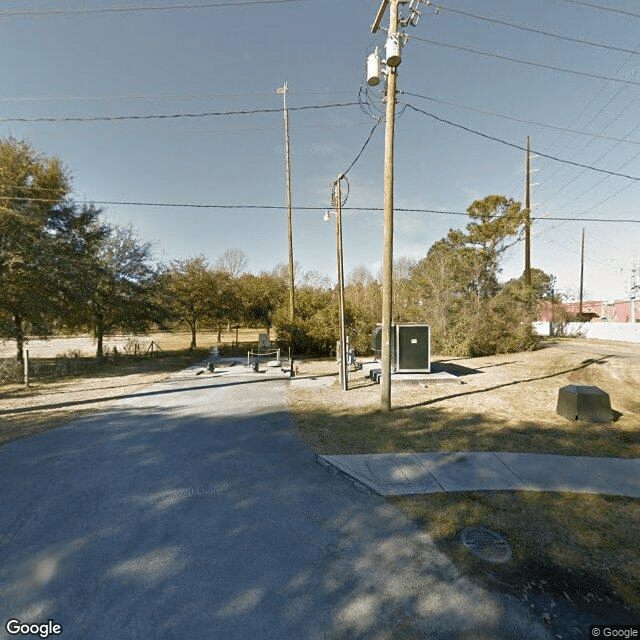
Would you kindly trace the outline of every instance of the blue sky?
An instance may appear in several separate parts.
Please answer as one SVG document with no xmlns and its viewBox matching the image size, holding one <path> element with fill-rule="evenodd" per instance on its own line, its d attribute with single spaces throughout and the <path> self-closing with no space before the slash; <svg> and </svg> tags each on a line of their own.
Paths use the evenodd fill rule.
<svg viewBox="0 0 640 640">
<path fill-rule="evenodd" d="M 286 206 L 282 112 L 209 117 L 68 122 L 16 122 L 11 119 L 203 113 L 282 108 L 282 98 L 275 89 L 287 81 L 289 92 L 295 258 L 303 271 L 317 271 L 335 280 L 335 226 L 322 222 L 333 179 L 352 163 L 375 121 L 357 105 L 305 110 L 294 107 L 357 102 L 367 53 L 384 43 L 385 33 L 369 33 L 380 0 L 315 0 L 164 10 L 72 13 L 80 9 L 154 8 L 207 3 L 197 0 L 68 0 L 57 2 L 0 2 L 0 135 L 28 139 L 39 152 L 60 156 L 72 173 L 76 198 L 97 201 Z M 396 126 L 395 207 L 461 212 L 474 200 L 496 192 L 524 202 L 525 152 L 471 131 L 524 147 L 528 135 L 534 152 L 640 178 L 640 54 L 640 9 L 633 0 L 592 0 L 600 9 L 570 0 L 445 0 L 439 13 L 424 4 L 418 27 L 410 27 L 398 78 L 399 110 L 405 102 L 467 129 L 443 123 L 407 108 Z M 640 218 L 638 181 L 597 172 L 541 156 L 532 160 L 534 217 L 584 218 L 570 223 L 545 219 L 533 223 L 531 264 L 557 276 L 559 290 L 575 294 L 579 285 L 581 228 L 586 228 L 585 293 L 589 298 L 623 298 L 627 292 L 634 258 L 640 263 L 640 224 L 591 221 L 595 218 Z M 288 261 L 285 209 L 219 209 L 108 205 L 105 217 L 122 224 L 131 222 L 144 240 L 154 243 L 159 261 L 204 254 L 213 264 L 226 249 L 241 249 L 249 256 L 249 269 L 256 272 Z M 458 215 L 396 212 L 394 256 L 420 259 L 451 227 L 463 227 L 467 219 Z M 362 264 L 378 274 L 382 255 L 382 211 L 344 212 L 345 273 Z M 382 207 L 384 125 L 380 125 L 348 177 L 351 186 L 347 207 Z M 523 242 L 517 242 L 505 255 L 503 278 L 520 276 L 524 264 Z M 576 42 L 509 27 L 496 20 L 583 41 Z M 46 9 L 67 9 L 67 13 L 40 15 Z"/>
</svg>

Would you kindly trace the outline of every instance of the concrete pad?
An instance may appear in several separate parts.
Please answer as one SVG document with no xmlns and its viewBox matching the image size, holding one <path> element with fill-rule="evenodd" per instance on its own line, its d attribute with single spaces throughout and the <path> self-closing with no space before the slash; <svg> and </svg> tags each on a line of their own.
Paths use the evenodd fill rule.
<svg viewBox="0 0 640 640">
<path fill-rule="evenodd" d="M 576 459 L 593 473 L 612 485 L 625 496 L 640 497 L 640 459 L 620 459 L 581 457 Z"/>
<path fill-rule="evenodd" d="M 525 482 L 529 490 L 550 491 L 563 491 L 610 494 L 615 495 L 621 493 L 615 486 L 590 470 L 580 462 L 580 458 L 550 454 L 502 453 L 496 453 L 496 456 Z"/>
<path fill-rule="evenodd" d="M 411 384 L 423 386 L 427 386 L 437 384 L 461 384 L 462 382 L 459 377 L 447 372 L 441 371 L 430 373 L 393 373 L 391 377 L 392 384 Z"/>
<path fill-rule="evenodd" d="M 491 452 L 476 452 L 474 453 L 428 453 L 416 454 L 416 458 L 428 469 L 445 491 L 507 490 L 516 490 L 527 489 L 526 485 Z"/>
</svg>

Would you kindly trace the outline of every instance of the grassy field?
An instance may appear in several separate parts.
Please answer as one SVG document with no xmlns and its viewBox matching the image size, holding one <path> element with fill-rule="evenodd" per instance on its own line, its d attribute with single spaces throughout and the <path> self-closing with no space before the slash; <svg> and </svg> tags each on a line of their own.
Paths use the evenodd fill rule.
<svg viewBox="0 0 640 640">
<path fill-rule="evenodd" d="M 289 388 L 288 401 L 298 432 L 316 452 L 326 454 L 449 451 L 504 451 L 640 458 L 640 351 L 614 345 L 595 345 L 591 350 L 585 342 L 560 341 L 536 352 L 471 359 L 442 359 L 443 365 L 460 376 L 458 385 L 399 388 L 392 390 L 393 412 L 380 411 L 380 388 L 358 373 L 351 373 L 350 390 L 344 394 L 336 384 L 312 390 Z M 464 573 L 475 580 L 512 593 L 528 601 L 536 597 L 549 598 L 608 620 L 640 619 L 640 554 L 637 547 L 640 528 L 640 499 L 584 494 L 506 491 L 437 494 L 390 498 L 393 504 L 422 526 Z M 558 388 L 567 384 L 597 385 L 610 393 L 616 421 L 605 424 L 570 422 L 555 414 Z M 513 548 L 513 558 L 502 566 L 475 559 L 458 539 L 463 528 L 480 524 L 504 534 Z M 300 363 L 301 375 L 312 377 L 327 375 L 338 368 L 335 362 L 308 361 Z M 551 622 L 559 615 L 550 610 Z"/>
<path fill-rule="evenodd" d="M 143 336 L 123 335 L 105 337 L 104 347 L 105 351 L 112 351 L 114 346 L 122 354 L 133 353 L 136 342 L 139 350 L 143 354 L 151 349 L 151 343 L 154 342 L 153 350 L 176 351 L 189 349 L 192 334 L 182 331 L 180 332 L 159 332 Z M 94 338 L 88 335 L 78 336 L 55 336 L 45 340 L 37 339 L 32 339 L 28 342 L 27 347 L 31 358 L 53 358 L 59 356 L 76 354 L 89 357 L 95 355 L 96 345 Z M 238 342 L 257 342 L 259 333 L 267 332 L 265 329 L 252 329 L 240 328 L 237 333 L 233 328 L 221 332 L 219 342 L 217 332 L 209 331 L 197 331 L 197 348 L 208 348 L 221 344 L 230 344 L 236 341 L 236 334 Z M 16 350 L 14 341 L 1 341 L 0 346 L 0 358 L 6 358 L 15 357 Z"/>
</svg>

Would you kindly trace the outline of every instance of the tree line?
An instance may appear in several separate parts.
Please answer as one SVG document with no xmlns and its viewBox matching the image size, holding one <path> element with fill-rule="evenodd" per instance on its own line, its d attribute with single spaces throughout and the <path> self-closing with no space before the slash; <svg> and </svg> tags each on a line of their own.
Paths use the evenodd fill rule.
<svg viewBox="0 0 640 640">
<path fill-rule="evenodd" d="M 15 340 L 17 359 L 21 359 L 27 337 L 45 337 L 58 333 L 91 332 L 96 340 L 96 356 L 102 358 L 104 337 L 117 332 L 145 333 L 154 329 L 189 328 L 192 348 L 196 348 L 198 330 L 242 325 L 266 328 L 284 346 L 292 346 L 296 353 L 329 355 L 334 352 L 339 330 L 338 290 L 328 278 L 295 265 L 296 308 L 294 324 L 289 321 L 287 265 L 257 274 L 247 272 L 247 256 L 240 250 L 226 250 L 213 265 L 202 255 L 155 265 L 152 245 L 139 239 L 131 227 L 108 224 L 103 219 L 103 209 L 73 200 L 70 173 L 57 158 L 38 155 L 28 142 L 0 138 L 0 338 Z M 521 235 L 525 212 L 518 202 L 494 194 L 471 204 L 467 212 L 470 219 L 464 230 L 454 229 L 428 249 L 422 260 L 397 259 L 394 265 L 394 321 L 431 324 L 433 351 L 470 356 L 534 348 L 536 339 L 530 326 L 539 302 L 552 296 L 554 278 L 533 268 L 530 288 L 521 279 L 500 283 L 500 263 L 505 250 Z M 371 331 L 381 318 L 381 280 L 361 265 L 350 274 L 345 285 L 345 315 L 351 344 L 360 354 L 369 351 Z"/>
</svg>

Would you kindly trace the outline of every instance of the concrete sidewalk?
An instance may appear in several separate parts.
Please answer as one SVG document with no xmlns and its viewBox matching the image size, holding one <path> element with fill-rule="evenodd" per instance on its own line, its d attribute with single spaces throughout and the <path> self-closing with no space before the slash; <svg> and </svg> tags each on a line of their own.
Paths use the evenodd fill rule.
<svg viewBox="0 0 640 640">
<path fill-rule="evenodd" d="M 558 455 L 498 452 L 412 453 L 348 455 L 325 455 L 317 457 L 320 462 L 331 465 L 380 495 L 409 495 L 442 492 L 489 490 L 517 490 L 578 492 L 640 497 L 640 459 L 627 459 L 565 456 Z"/>
</svg>

